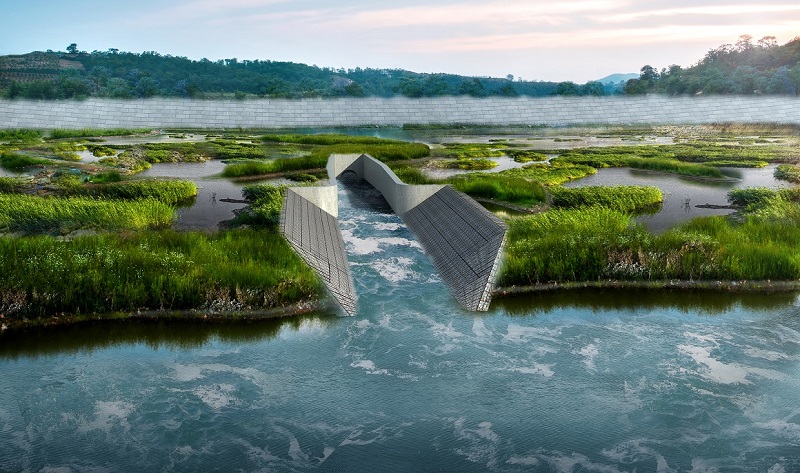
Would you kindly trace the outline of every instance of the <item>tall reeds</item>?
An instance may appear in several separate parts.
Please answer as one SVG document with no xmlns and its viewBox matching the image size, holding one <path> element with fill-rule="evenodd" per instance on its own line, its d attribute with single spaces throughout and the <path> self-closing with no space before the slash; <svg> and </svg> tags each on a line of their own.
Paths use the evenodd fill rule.
<svg viewBox="0 0 800 473">
<path fill-rule="evenodd" d="M 77 314 L 104 314 L 118 311 L 200 309 L 232 311 L 280 307 L 310 299 L 320 295 L 320 285 L 315 275 L 278 234 L 249 230 L 238 230 L 218 233 L 160 231 L 131 234 L 124 236 L 110 234 L 90 236 L 61 241 L 51 237 L 0 238 L 0 269 L 4 276 L 0 281 L 0 311 L 9 318 L 38 317 L 60 313 Z"/>
</svg>

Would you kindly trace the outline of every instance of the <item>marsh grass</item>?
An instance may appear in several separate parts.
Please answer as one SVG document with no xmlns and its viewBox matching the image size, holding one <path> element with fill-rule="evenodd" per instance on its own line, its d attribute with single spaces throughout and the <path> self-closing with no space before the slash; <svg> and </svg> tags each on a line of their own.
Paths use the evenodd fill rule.
<svg viewBox="0 0 800 473">
<path fill-rule="evenodd" d="M 0 177 L 0 193 L 18 193 L 24 191 L 28 184 L 28 181 L 20 178 L 14 177 Z"/>
<path fill-rule="evenodd" d="M 318 297 L 322 288 L 315 275 L 292 250 L 282 237 L 272 232 L 248 230 L 235 230 L 209 234 L 201 232 L 148 231 L 124 236 L 109 234 L 82 237 L 63 242 L 51 237 L 0 238 L 0 269 L 4 276 L 0 281 L 0 311 L 9 319 L 45 317 L 55 314 L 109 314 L 119 311 L 133 312 L 141 310 L 256 310 L 286 306 Z"/>
<path fill-rule="evenodd" d="M 774 178 L 779 179 L 789 181 L 789 182 L 800 183 L 800 167 L 796 165 L 782 164 L 777 166 L 774 172 Z"/>
<path fill-rule="evenodd" d="M 541 214 L 509 220 L 509 240 L 505 264 L 499 283 L 504 286 L 533 284 L 552 281 L 642 280 L 697 279 L 738 280 L 800 280 L 800 204 L 779 195 L 771 198 L 768 204 L 749 208 L 739 221 L 722 216 L 696 218 L 658 236 L 633 222 L 629 214 L 599 206 L 570 209 L 553 209 Z"/>
<path fill-rule="evenodd" d="M 0 231 L 21 232 L 30 234 L 39 233 L 59 233 L 63 234 L 80 229 L 111 230 L 115 231 L 126 230 L 140 230 L 169 226 L 172 220 L 174 211 L 172 207 L 155 199 L 145 199 L 133 201 L 109 200 L 102 200 L 86 197 L 45 197 L 11 194 L 0 194 Z"/>
<path fill-rule="evenodd" d="M 125 128 L 107 129 L 97 129 L 86 128 L 82 129 L 55 129 L 49 132 L 48 139 L 57 139 L 80 138 L 113 136 L 125 136 L 150 133 L 153 129 L 129 129 Z"/>
<path fill-rule="evenodd" d="M 35 143 L 41 141 L 42 135 L 41 131 L 28 129 L 8 129 L 6 130 L 0 130 L 0 141 L 24 144 Z"/>
<path fill-rule="evenodd" d="M 552 187 L 550 190 L 553 207 L 574 208 L 588 206 L 600 206 L 627 213 L 650 209 L 663 201 L 663 194 L 659 188 L 651 186 L 585 186 L 587 187 L 574 188 Z"/>
<path fill-rule="evenodd" d="M 257 184 L 255 185 L 245 186 L 242 191 L 242 196 L 251 203 L 246 209 L 238 214 L 231 224 L 232 227 L 243 225 L 266 227 L 273 230 L 277 229 L 279 222 L 286 186 L 276 186 L 268 184 Z"/>
<path fill-rule="evenodd" d="M 527 150 L 509 149 L 504 150 L 505 154 L 512 158 L 515 162 L 522 163 L 527 163 L 532 162 L 543 161 L 547 160 L 548 156 L 542 152 L 535 150 Z"/>
<path fill-rule="evenodd" d="M 418 143 L 393 142 L 388 144 L 354 144 L 350 143 L 327 145 L 313 149 L 308 156 L 289 158 L 280 158 L 258 161 L 245 161 L 228 164 L 222 172 L 222 176 L 231 178 L 269 174 L 324 169 L 331 154 L 368 154 L 382 161 L 392 161 L 416 159 L 428 156 L 430 151 L 426 145 Z"/>
<path fill-rule="evenodd" d="M 468 174 L 451 177 L 442 182 L 452 185 L 456 189 L 469 195 L 475 197 L 495 200 L 524 205 L 532 205 L 546 201 L 546 194 L 544 188 L 539 183 L 516 177 L 496 176 L 484 174 Z"/>
<path fill-rule="evenodd" d="M 462 160 L 484 158 L 501 157 L 506 154 L 504 150 L 498 148 L 498 144 L 468 143 L 444 143 L 442 147 L 434 149 L 434 156 Z"/>
<path fill-rule="evenodd" d="M 489 159 L 483 158 L 459 158 L 454 160 L 443 160 L 431 161 L 431 164 L 436 167 L 453 169 L 470 170 L 484 170 L 491 169 L 498 166 L 498 163 Z"/>
<path fill-rule="evenodd" d="M 1 167 L 11 170 L 21 170 L 30 167 L 40 165 L 52 164 L 52 161 L 47 159 L 14 153 L 2 153 L 0 156 L 0 167 Z"/>
<path fill-rule="evenodd" d="M 73 195 L 82 195 L 101 198 L 124 200 L 133 200 L 152 199 L 171 206 L 181 205 L 191 201 L 197 196 L 197 188 L 194 182 L 185 180 L 167 179 L 157 180 L 133 180 L 117 182 L 112 181 L 100 184 L 86 184 L 77 189 L 72 190 Z"/>
<path fill-rule="evenodd" d="M 495 174 L 510 177 L 518 177 L 537 182 L 541 184 L 550 186 L 563 184 L 572 180 L 579 179 L 597 173 L 597 169 L 591 166 L 582 164 L 576 164 L 557 160 L 553 160 L 550 164 L 541 163 L 525 165 L 525 167 L 506 170 Z"/>
</svg>

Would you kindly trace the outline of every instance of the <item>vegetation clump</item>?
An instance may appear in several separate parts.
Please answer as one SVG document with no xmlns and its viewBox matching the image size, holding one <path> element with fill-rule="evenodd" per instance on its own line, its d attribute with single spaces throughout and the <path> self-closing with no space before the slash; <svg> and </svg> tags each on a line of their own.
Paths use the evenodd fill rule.
<svg viewBox="0 0 800 473">
<path fill-rule="evenodd" d="M 83 138 L 94 137 L 123 136 L 146 134 L 151 133 L 152 129 L 130 129 L 124 128 L 104 129 L 83 128 L 85 129 L 55 129 L 50 131 L 48 138 L 53 139 Z"/>
<path fill-rule="evenodd" d="M 130 200 L 153 199 L 168 205 L 174 206 L 189 202 L 197 196 L 197 188 L 195 182 L 183 180 L 132 180 L 117 182 L 109 182 L 101 184 L 85 184 L 73 193 L 99 198 L 101 197 L 122 200 Z"/>
<path fill-rule="evenodd" d="M 585 187 L 573 188 L 554 187 L 550 189 L 553 207 L 574 208 L 589 206 L 599 206 L 629 213 L 647 209 L 660 204 L 663 200 L 663 195 L 659 188 L 651 186 L 589 186 Z"/>
<path fill-rule="evenodd" d="M 39 165 L 51 164 L 51 161 L 47 159 L 35 157 L 14 153 L 2 153 L 0 156 L 0 167 L 11 170 L 20 171 L 26 168 Z"/>
<path fill-rule="evenodd" d="M 186 310 L 227 311 L 259 310 L 289 306 L 321 296 L 319 280 L 294 252 L 282 237 L 274 233 L 250 230 L 234 230 L 211 234 L 202 232 L 148 231 L 123 235 L 107 234 L 79 237 L 66 242 L 48 236 L 0 238 L 0 269 L 4 276 L 0 281 L 0 310 L 8 322 L 48 317 L 54 314 L 101 314 L 155 310 Z"/>
<path fill-rule="evenodd" d="M 0 193 L 18 193 L 23 191 L 27 186 L 27 182 L 21 178 L 11 177 L 0 177 Z"/>
<path fill-rule="evenodd" d="M 542 185 L 520 177 L 479 174 L 467 174 L 452 177 L 444 181 L 460 191 L 474 197 L 495 200 L 524 205 L 534 205 L 545 201 L 546 193 Z"/>
<path fill-rule="evenodd" d="M 505 154 L 512 158 L 516 162 L 520 163 L 539 162 L 546 161 L 548 158 L 548 156 L 540 151 L 531 150 L 507 149 L 504 150 Z"/>
<path fill-rule="evenodd" d="M 43 197 L 14 194 L 0 194 L 0 231 L 31 233 L 68 233 L 75 230 L 89 228 L 99 230 L 139 230 L 169 226 L 173 218 L 173 207 L 154 199 L 144 199 L 132 201 L 110 200 L 102 200 L 86 197 Z"/>
<path fill-rule="evenodd" d="M 526 285 L 556 281 L 641 280 L 701 279 L 730 280 L 800 280 L 800 196 L 794 201 L 794 193 L 778 193 L 761 201 L 762 205 L 747 207 L 740 220 L 719 216 L 697 218 L 659 235 L 654 235 L 641 226 L 634 223 L 630 215 L 611 208 L 599 206 L 552 210 L 531 216 L 512 219 L 509 223 L 509 241 L 504 269 L 500 277 L 500 285 Z"/>
<path fill-rule="evenodd" d="M 267 184 L 260 184 L 256 185 L 246 186 L 242 189 L 242 194 L 245 199 L 251 202 L 248 207 L 237 215 L 231 226 L 249 225 L 252 226 L 260 226 L 276 230 L 280 220 L 280 215 L 283 203 L 286 186 L 275 186 Z"/>
<path fill-rule="evenodd" d="M 786 164 L 782 164 L 777 166 L 774 172 L 775 178 L 792 182 L 796 183 L 800 183 L 800 167 L 795 165 Z"/>
</svg>

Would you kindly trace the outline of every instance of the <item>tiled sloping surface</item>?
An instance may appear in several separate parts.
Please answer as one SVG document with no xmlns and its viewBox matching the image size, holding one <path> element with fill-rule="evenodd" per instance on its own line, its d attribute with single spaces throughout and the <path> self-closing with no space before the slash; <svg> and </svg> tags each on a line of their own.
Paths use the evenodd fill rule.
<svg viewBox="0 0 800 473">
<path fill-rule="evenodd" d="M 405 214 L 404 221 L 421 243 L 425 251 L 458 302 L 468 310 L 484 311 L 488 309 L 493 285 L 504 244 L 506 227 L 502 221 L 467 196 L 447 186 Z"/>
<path fill-rule="evenodd" d="M 356 309 L 356 296 L 346 257 L 344 244 L 336 217 L 324 211 L 289 188 L 286 192 L 280 220 L 280 231 L 298 253 L 315 271 L 324 282 L 330 293 L 348 314 L 353 315 Z"/>
</svg>

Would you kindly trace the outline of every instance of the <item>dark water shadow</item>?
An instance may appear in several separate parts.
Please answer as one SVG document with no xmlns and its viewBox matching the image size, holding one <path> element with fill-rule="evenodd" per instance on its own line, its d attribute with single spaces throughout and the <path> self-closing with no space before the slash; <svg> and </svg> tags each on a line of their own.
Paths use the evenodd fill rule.
<svg viewBox="0 0 800 473">
<path fill-rule="evenodd" d="M 583 289 L 559 290 L 537 293 L 497 297 L 492 301 L 491 311 L 501 310 L 510 315 L 533 315 L 561 309 L 578 308 L 596 311 L 644 311 L 660 309 L 673 309 L 689 314 L 708 316 L 722 315 L 738 307 L 756 311 L 780 310 L 792 305 L 800 294 L 796 292 L 784 292 L 764 294 L 744 293 L 733 293 L 721 291 L 705 290 L 601 289 Z"/>
<path fill-rule="evenodd" d="M 337 179 L 346 191 L 346 197 L 350 206 L 354 208 L 365 209 L 379 213 L 390 214 L 394 213 L 392 208 L 380 192 L 365 179 L 361 178 L 354 171 L 344 171 Z"/>
<path fill-rule="evenodd" d="M 13 330 L 0 334 L 0 358 L 10 358 L 49 356 L 73 353 L 84 353 L 124 345 L 143 345 L 153 349 L 183 350 L 199 348 L 213 341 L 232 343 L 251 343 L 273 339 L 286 329 L 296 331 L 309 323 L 330 327 L 340 323 L 341 318 L 329 313 L 316 313 L 276 319 L 240 321 L 223 320 L 203 321 L 141 319 L 83 322 L 67 326 L 30 328 Z"/>
</svg>

